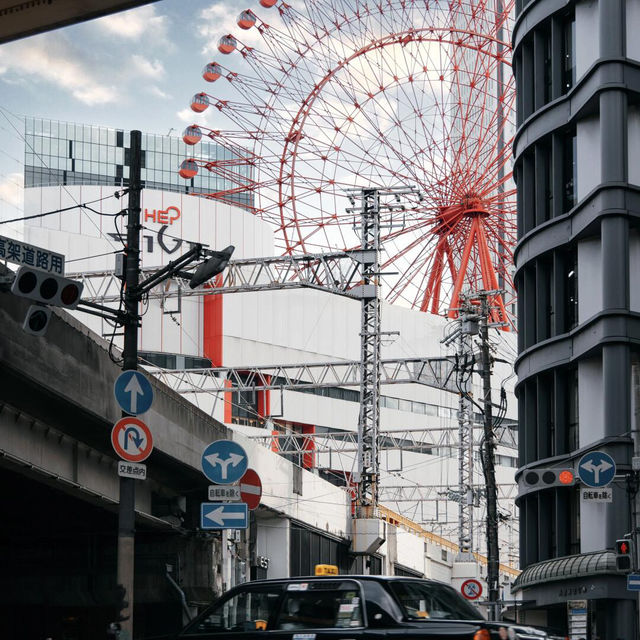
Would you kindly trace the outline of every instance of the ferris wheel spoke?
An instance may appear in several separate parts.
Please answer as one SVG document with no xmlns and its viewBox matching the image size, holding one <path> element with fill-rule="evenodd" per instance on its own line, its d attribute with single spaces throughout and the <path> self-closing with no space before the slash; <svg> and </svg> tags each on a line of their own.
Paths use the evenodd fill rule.
<svg viewBox="0 0 640 640">
<path fill-rule="evenodd" d="M 503 0 L 504 10 L 497 14 L 491 3 L 468 0 L 429 3 L 422 0 L 306 0 L 293 6 L 281 1 L 273 8 L 253 12 L 253 37 L 237 37 L 226 65 L 213 66 L 220 89 L 204 99 L 224 126 L 207 136 L 230 151 L 230 160 L 190 159 L 191 165 L 216 175 L 223 187 L 207 196 L 229 203 L 236 201 L 274 226 L 277 246 L 287 254 L 357 246 L 359 240 L 343 189 L 354 186 L 383 187 L 414 184 L 425 197 L 419 209 L 402 214 L 403 226 L 385 231 L 383 264 L 398 274 L 384 277 L 386 299 L 434 313 L 450 314 L 463 287 L 471 289 L 505 282 L 513 299 L 511 267 L 515 233 L 515 188 L 512 181 L 510 148 L 514 132 L 514 85 L 508 69 L 510 54 L 510 12 L 514 0 Z M 498 299 L 498 316 L 505 316 Z"/>
</svg>

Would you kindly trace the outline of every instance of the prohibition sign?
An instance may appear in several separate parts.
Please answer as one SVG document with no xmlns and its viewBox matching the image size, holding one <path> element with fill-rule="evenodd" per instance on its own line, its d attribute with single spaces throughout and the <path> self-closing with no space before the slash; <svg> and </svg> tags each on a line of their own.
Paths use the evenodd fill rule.
<svg viewBox="0 0 640 640">
<path fill-rule="evenodd" d="M 478 580 L 474 579 L 468 579 L 462 583 L 461 588 L 461 592 L 464 597 L 469 600 L 475 600 L 479 598 L 482 594 L 482 585 Z"/>
<path fill-rule="evenodd" d="M 249 510 L 255 510 L 259 506 L 262 493 L 262 484 L 259 475 L 252 469 L 247 469 L 247 470 L 240 480 L 240 484 L 241 500 L 247 504 Z"/>
<path fill-rule="evenodd" d="M 114 426 L 111 433 L 111 439 L 112 445 L 116 453 L 123 459 L 132 462 L 140 462 L 146 459 L 151 454 L 153 447 L 153 439 L 150 431 L 146 424 L 139 419 L 131 416 L 127 416 L 119 420 Z"/>
</svg>

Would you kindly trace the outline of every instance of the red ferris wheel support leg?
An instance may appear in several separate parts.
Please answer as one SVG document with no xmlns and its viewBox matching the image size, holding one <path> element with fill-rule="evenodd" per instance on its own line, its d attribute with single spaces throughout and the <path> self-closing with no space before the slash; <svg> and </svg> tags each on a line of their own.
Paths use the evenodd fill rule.
<svg viewBox="0 0 640 640">
<path fill-rule="evenodd" d="M 437 305 L 435 302 L 439 297 L 439 293 L 443 263 L 444 247 L 446 238 L 442 238 L 437 245 L 433 268 L 430 274 L 420 309 L 423 312 L 428 311 L 429 303 L 433 297 L 434 302 L 437 309 Z"/>
<path fill-rule="evenodd" d="M 462 256 L 460 267 L 457 274 L 451 299 L 450 306 L 448 313 L 448 318 L 456 318 L 458 314 L 457 310 L 460 305 L 460 293 L 465 279 L 465 275 L 467 271 L 469 261 L 477 232 L 478 221 L 477 217 L 473 217 L 469 234 L 466 241 Z"/>
<path fill-rule="evenodd" d="M 491 258 L 484 227 L 480 219 L 478 221 L 477 234 L 483 285 L 488 290 L 496 290 L 499 288 L 495 271 Z M 498 305 L 498 309 L 493 308 L 491 312 L 491 319 L 496 322 L 505 322 L 507 317 L 502 294 L 498 294 L 493 297 L 494 304 Z"/>
</svg>

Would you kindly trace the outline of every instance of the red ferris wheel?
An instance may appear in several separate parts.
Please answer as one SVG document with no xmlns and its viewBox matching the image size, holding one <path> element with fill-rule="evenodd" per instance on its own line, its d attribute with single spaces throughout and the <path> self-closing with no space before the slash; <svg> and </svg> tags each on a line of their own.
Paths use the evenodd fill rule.
<svg viewBox="0 0 640 640">
<path fill-rule="evenodd" d="M 383 223 L 383 294 L 388 301 L 455 318 L 461 292 L 503 289 L 508 293 L 494 296 L 495 320 L 507 321 L 513 300 L 512 249 L 516 240 L 515 191 L 511 170 L 515 96 L 510 64 L 510 17 L 514 0 L 306 0 L 293 6 L 281 0 L 260 0 L 258 8 L 244 10 L 237 19 L 238 34 L 223 35 L 218 44 L 219 59 L 206 65 L 202 75 L 214 89 L 194 95 L 191 109 L 209 116 L 208 123 L 189 126 L 184 133 L 184 141 L 193 145 L 206 136 L 229 151 L 223 160 L 193 157 L 184 161 L 179 172 L 188 179 L 204 168 L 218 176 L 219 190 L 202 195 L 237 204 L 244 193 L 243 205 L 274 225 L 279 248 L 285 254 L 354 248 L 358 244 L 346 188 L 416 186 L 423 196 L 417 206 L 405 211 L 400 204 Z"/>
</svg>

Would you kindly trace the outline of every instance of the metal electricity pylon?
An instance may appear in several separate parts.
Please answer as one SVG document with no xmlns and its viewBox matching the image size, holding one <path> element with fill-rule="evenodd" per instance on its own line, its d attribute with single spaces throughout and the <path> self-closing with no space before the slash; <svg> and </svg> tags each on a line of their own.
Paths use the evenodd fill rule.
<svg viewBox="0 0 640 640">
<path fill-rule="evenodd" d="M 361 310 L 360 407 L 358 422 L 357 488 L 355 510 L 356 518 L 373 518 L 378 500 L 379 476 L 380 382 L 381 316 L 380 280 L 381 212 L 386 211 L 392 216 L 392 211 L 406 209 L 401 203 L 403 196 L 417 195 L 417 189 L 410 187 L 393 188 L 364 188 L 348 190 L 347 194 L 352 204 L 346 211 L 359 217 L 359 226 L 361 241 L 362 285 Z M 385 196 L 393 198 L 391 202 L 384 201 Z"/>
<path fill-rule="evenodd" d="M 473 543 L 474 507 L 476 500 L 473 488 L 473 458 L 474 450 L 473 427 L 473 410 L 470 393 L 473 368 L 473 352 L 472 335 L 478 331 L 478 322 L 469 319 L 466 307 L 462 307 L 452 329 L 442 341 L 445 345 L 456 344 L 456 384 L 459 395 L 458 418 L 458 501 L 458 538 L 459 550 L 456 560 L 473 562 Z"/>
</svg>

